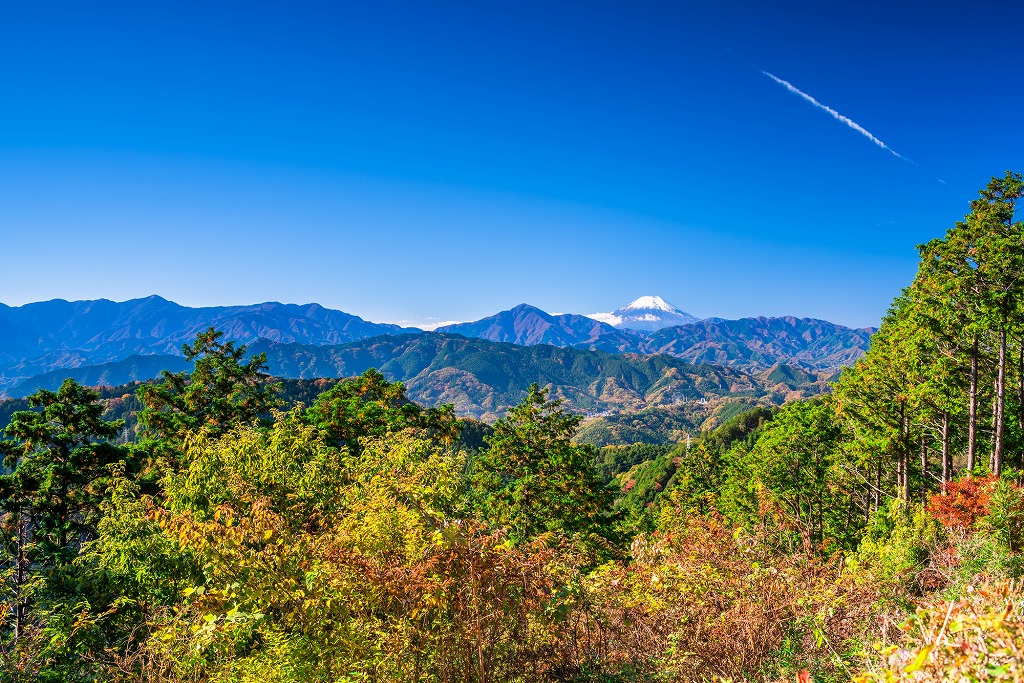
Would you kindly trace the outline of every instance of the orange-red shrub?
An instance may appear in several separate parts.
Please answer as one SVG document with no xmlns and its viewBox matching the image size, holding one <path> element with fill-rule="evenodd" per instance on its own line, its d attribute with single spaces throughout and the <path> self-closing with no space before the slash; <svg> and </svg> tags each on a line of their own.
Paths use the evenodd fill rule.
<svg viewBox="0 0 1024 683">
<path fill-rule="evenodd" d="M 973 477 L 947 483 L 945 493 L 931 494 L 928 504 L 928 512 L 948 528 L 963 532 L 972 529 L 977 521 L 988 514 L 991 497 L 997 478 L 993 476 L 986 477 Z"/>
</svg>

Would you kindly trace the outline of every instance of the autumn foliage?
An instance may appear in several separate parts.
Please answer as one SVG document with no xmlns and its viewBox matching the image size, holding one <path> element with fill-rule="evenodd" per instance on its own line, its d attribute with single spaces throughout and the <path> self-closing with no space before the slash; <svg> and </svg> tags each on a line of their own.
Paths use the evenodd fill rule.
<svg viewBox="0 0 1024 683">
<path fill-rule="evenodd" d="M 992 493 L 997 481 L 996 476 L 972 477 L 947 483 L 945 492 L 933 494 L 929 497 L 928 511 L 947 528 L 963 533 L 972 529 L 978 521 L 989 513 L 989 505 Z"/>
</svg>

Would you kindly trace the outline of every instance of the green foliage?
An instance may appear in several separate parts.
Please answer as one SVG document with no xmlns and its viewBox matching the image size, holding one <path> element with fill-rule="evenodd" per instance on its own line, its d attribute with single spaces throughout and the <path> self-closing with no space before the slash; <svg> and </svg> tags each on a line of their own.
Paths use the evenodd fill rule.
<svg viewBox="0 0 1024 683">
<path fill-rule="evenodd" d="M 526 398 L 495 425 L 494 433 L 486 439 L 488 447 L 475 462 L 474 488 L 481 514 L 492 524 L 507 528 L 511 538 L 521 543 L 550 532 L 569 535 L 591 549 L 607 554 L 620 540 L 611 510 L 615 492 L 605 486 L 593 464 L 593 447 L 575 444 L 571 441 L 580 419 L 561 410 L 559 401 L 548 401 L 546 391 L 533 384 Z"/>
<path fill-rule="evenodd" d="M 852 519 L 849 494 L 840 464 L 839 446 L 844 436 L 831 406 L 826 402 L 797 402 L 782 408 L 765 427 L 750 450 L 741 448 L 732 452 L 734 460 L 730 464 L 728 485 L 723 492 L 723 509 L 736 521 L 748 527 L 771 525 L 777 532 L 782 543 L 797 539 L 805 551 L 849 546 L 857 534 L 856 520 Z"/>
<path fill-rule="evenodd" d="M 598 470 L 606 481 L 610 480 L 616 475 L 627 471 L 638 464 L 656 459 L 672 451 L 674 446 L 657 444 L 637 443 L 627 446 L 606 446 L 598 450 L 595 459 L 595 464 Z"/>
<path fill-rule="evenodd" d="M 31 410 L 14 413 L 0 443 L 7 473 L 0 476 L 0 530 L 3 542 L 3 602 L 0 608 L 0 644 L 12 643 L 20 646 L 15 652 L 0 646 L 0 653 L 25 658 L 15 669 L 24 680 L 61 681 L 84 671 L 80 658 L 95 619 L 88 600 L 95 591 L 86 583 L 82 583 L 73 562 L 85 543 L 95 537 L 102 522 L 103 502 L 112 476 L 125 472 L 129 464 L 125 450 L 106 441 L 119 435 L 123 422 L 102 420 L 103 408 L 95 392 L 67 379 L 57 392 L 42 390 L 28 398 Z M 92 646 L 101 647 L 108 641 L 92 637 Z"/>
<path fill-rule="evenodd" d="M 57 393 L 43 390 L 29 398 L 29 407 L 39 409 L 15 413 L 3 433 L 6 439 L 0 442 L 0 452 L 9 473 L 0 476 L 0 506 L 18 520 L 19 534 L 32 542 L 26 562 L 46 566 L 65 562 L 76 553 L 80 543 L 94 535 L 100 513 L 99 506 L 113 467 L 119 465 L 123 471 L 127 456 L 123 450 L 105 441 L 118 435 L 123 422 L 102 420 L 103 409 L 94 391 L 67 379 Z"/>
<path fill-rule="evenodd" d="M 236 347 L 233 341 L 222 342 L 223 332 L 211 328 L 205 332 L 200 333 L 191 345 L 183 345 L 185 359 L 194 364 L 193 373 L 162 372 L 163 381 L 158 384 L 143 384 L 137 392 L 145 407 L 138 417 L 148 435 L 182 449 L 188 435 L 203 433 L 212 438 L 218 438 L 236 425 L 252 423 L 280 405 L 276 394 L 280 386 L 268 382 L 265 353 L 256 355 L 244 364 L 246 345 Z"/>
<path fill-rule="evenodd" d="M 889 506 L 875 513 L 866 527 L 860 545 L 848 556 L 848 569 L 855 577 L 862 578 L 865 573 L 870 575 L 870 580 L 877 585 L 885 586 L 889 595 L 918 595 L 924 588 L 934 587 L 937 577 L 934 572 L 946 569 L 942 565 L 949 555 L 944 552 L 945 535 L 940 524 L 920 507 L 910 507 L 898 501 L 892 501 Z"/>
<path fill-rule="evenodd" d="M 1024 487 L 1015 481 L 1017 477 L 1011 472 L 1004 472 L 1004 476 L 995 482 L 988 504 L 988 513 L 981 521 L 981 527 L 989 533 L 1010 553 L 1017 553 L 1024 549 Z"/>
<path fill-rule="evenodd" d="M 457 437 L 460 426 L 450 405 L 425 410 L 406 398 L 404 385 L 399 382 L 389 383 L 380 372 L 372 369 L 355 379 L 342 381 L 318 397 L 306 413 L 306 420 L 320 429 L 330 443 L 356 449 L 362 437 L 376 437 L 413 428 L 431 431 L 444 441 L 451 442 Z"/>
<path fill-rule="evenodd" d="M 635 531 L 640 530 L 649 531 L 653 529 L 657 502 L 661 493 L 665 490 L 673 476 L 677 473 L 677 466 L 681 458 L 677 454 L 685 451 L 685 447 L 678 447 L 653 458 L 639 463 L 615 478 L 622 496 L 615 502 L 615 509 L 624 514 L 628 528 Z"/>
<path fill-rule="evenodd" d="M 706 515 L 731 511 L 732 519 L 753 519 L 757 514 L 756 501 L 750 501 L 746 494 L 736 495 L 738 491 L 747 491 L 748 474 L 741 462 L 775 413 L 775 409 L 760 406 L 733 416 L 713 431 L 704 433 L 690 448 L 680 446 L 673 451 L 671 460 L 672 468 L 671 475 L 664 484 L 664 495 L 660 497 L 658 528 L 666 528 L 694 515 Z M 740 515 L 736 506 L 742 506 L 746 500 L 750 507 Z"/>
<path fill-rule="evenodd" d="M 708 450 L 723 454 L 740 444 L 751 447 L 760 435 L 762 428 L 773 419 L 777 412 L 776 408 L 761 406 L 748 408 L 730 417 L 716 429 L 708 434 L 702 436 L 701 442 Z M 744 404 L 730 404 L 742 407 Z"/>
</svg>

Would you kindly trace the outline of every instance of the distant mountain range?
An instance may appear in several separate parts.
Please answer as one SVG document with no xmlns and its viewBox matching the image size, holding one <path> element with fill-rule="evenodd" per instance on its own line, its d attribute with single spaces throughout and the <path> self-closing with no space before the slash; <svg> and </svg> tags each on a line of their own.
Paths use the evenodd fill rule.
<svg viewBox="0 0 1024 683">
<path fill-rule="evenodd" d="M 552 315 L 532 306 L 522 304 L 512 309 L 472 323 L 463 323 L 442 327 L 437 331 L 523 345 L 541 344 L 598 350 L 615 353 L 665 354 L 699 363 L 707 362 L 733 366 L 753 371 L 761 371 L 780 363 L 794 364 L 815 370 L 830 370 L 851 364 L 867 350 L 873 328 L 855 329 L 816 319 L 788 317 L 772 318 L 762 317 L 727 320 L 714 318 L 648 332 L 616 328 L 591 318 L 577 315 Z"/>
<path fill-rule="evenodd" d="M 101 300 L 67 302 L 60 299 L 11 307 L 0 304 L 0 391 L 23 379 L 54 370 L 121 361 L 133 355 L 181 355 L 181 345 L 212 326 L 224 331 L 228 338 L 247 344 L 261 339 L 321 345 L 345 343 L 379 335 L 420 331 L 391 324 L 372 323 L 350 314 L 313 304 L 300 305 L 271 302 L 253 305 L 197 308 L 186 307 L 156 296 L 120 302 Z"/>
<path fill-rule="evenodd" d="M 779 365 L 773 373 L 754 376 L 735 368 L 709 364 L 694 364 L 665 355 L 611 354 L 597 351 L 541 345 L 523 346 L 441 333 L 419 333 L 376 337 L 343 345 L 320 346 L 259 340 L 249 348 L 254 353 L 267 353 L 270 374 L 290 378 L 348 377 L 376 367 L 388 378 L 406 383 L 408 397 L 426 406 L 452 403 L 460 415 L 493 421 L 524 396 L 531 382 L 550 387 L 553 396 L 563 399 L 569 409 L 579 413 L 633 412 L 654 406 L 677 406 L 722 397 L 737 397 L 779 403 L 792 396 L 793 390 L 811 395 L 825 390 L 825 376 Z M 22 397 L 41 388 L 54 389 L 68 376 L 86 384 L 118 385 L 155 376 L 160 368 L 187 369 L 188 365 L 181 356 L 134 356 L 126 361 L 54 371 L 22 381 L 9 394 Z"/>
<path fill-rule="evenodd" d="M 638 352 L 642 338 L 631 332 L 618 330 L 610 325 L 587 316 L 568 314 L 553 315 L 528 304 L 521 304 L 513 308 L 475 322 L 460 323 L 439 327 L 436 332 L 453 334 L 521 345 L 545 344 L 562 347 L 585 348 L 613 353 Z"/>
<path fill-rule="evenodd" d="M 387 345 L 386 337 L 411 335 L 426 345 L 433 336 L 450 340 L 454 335 L 522 346 L 546 346 L 620 354 L 663 354 L 692 363 L 714 363 L 758 374 L 780 364 L 813 372 L 829 371 L 850 364 L 866 351 L 872 329 L 853 329 L 820 320 L 788 317 L 732 320 L 709 319 L 647 331 L 627 328 L 626 324 L 656 324 L 687 315 L 657 297 L 644 297 L 616 311 L 619 327 L 583 315 L 551 314 L 525 304 L 475 322 L 450 325 L 431 332 L 372 322 L 315 304 L 299 305 L 271 302 L 246 306 L 189 308 L 155 296 L 120 303 L 106 300 L 68 302 L 56 300 L 11 307 L 0 304 L 0 396 L 20 396 L 72 373 L 89 384 L 110 384 L 153 378 L 162 369 L 182 369 L 181 345 L 211 326 L 225 331 L 227 337 L 262 349 L 267 344 L 296 344 L 305 349 L 336 348 L 373 338 L 375 346 Z M 279 370 L 284 377 L 311 377 L 320 367 L 327 377 L 362 365 L 329 361 L 335 352 L 314 353 L 307 350 L 288 360 L 281 356 Z"/>
</svg>

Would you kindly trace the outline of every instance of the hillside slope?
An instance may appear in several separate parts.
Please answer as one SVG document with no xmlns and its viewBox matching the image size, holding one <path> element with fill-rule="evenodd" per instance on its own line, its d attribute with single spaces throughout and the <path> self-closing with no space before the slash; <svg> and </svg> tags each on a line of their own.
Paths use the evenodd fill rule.
<svg viewBox="0 0 1024 683">
<path fill-rule="evenodd" d="M 13 307 L 0 305 L 0 391 L 26 378 L 57 369 L 122 361 L 133 355 L 180 355 L 181 346 L 212 326 L 224 331 L 227 338 L 247 343 L 260 339 L 311 344 L 340 344 L 379 335 L 418 331 L 393 325 L 372 323 L 350 314 L 325 308 L 317 304 L 300 305 L 271 302 L 251 305 L 198 308 L 185 307 L 157 296 L 121 302 L 105 300 L 75 301 L 54 300 Z"/>
<path fill-rule="evenodd" d="M 249 347 L 252 353 L 266 352 L 271 375 L 288 378 L 346 377 L 377 367 L 389 380 L 405 382 L 409 398 L 425 405 L 453 404 L 460 415 L 493 421 L 523 397 L 532 382 L 550 388 L 553 396 L 564 399 L 569 409 L 579 413 L 633 412 L 652 406 L 673 406 L 721 396 L 739 396 L 779 401 L 783 398 L 770 383 L 734 368 L 706 364 L 696 365 L 665 355 L 608 354 L 604 352 L 542 345 L 524 346 L 463 337 L 458 335 L 421 333 L 373 338 L 339 346 L 318 346 L 261 340 Z M 157 375 L 162 364 L 174 370 L 183 360 L 178 356 L 150 356 L 138 361 L 90 366 L 50 373 L 23 382 L 8 390 L 8 396 L 23 396 L 40 388 L 54 388 L 68 375 L 86 383 L 118 384 Z"/>
</svg>

